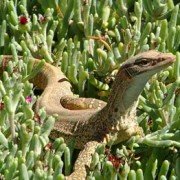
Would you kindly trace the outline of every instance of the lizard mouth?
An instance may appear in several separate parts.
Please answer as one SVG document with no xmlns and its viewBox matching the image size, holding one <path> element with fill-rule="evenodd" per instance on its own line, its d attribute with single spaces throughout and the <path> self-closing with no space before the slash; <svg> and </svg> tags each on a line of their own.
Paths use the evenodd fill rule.
<svg viewBox="0 0 180 180">
<path fill-rule="evenodd" d="M 175 56 L 170 53 L 165 54 L 162 58 L 161 58 L 157 60 L 152 62 L 152 67 L 156 68 L 154 69 L 160 69 L 158 68 L 163 69 L 173 64 L 174 63 L 176 58 L 175 57 Z"/>
<path fill-rule="evenodd" d="M 151 61 L 148 61 L 150 62 L 145 65 L 146 66 L 141 65 L 141 67 L 143 67 L 141 72 L 137 74 L 145 73 L 143 72 L 153 71 L 151 72 L 155 73 L 162 70 L 166 68 L 174 63 L 176 58 L 173 54 L 169 53 L 161 53 L 158 55 L 160 56 L 155 59 L 151 59 Z"/>
</svg>

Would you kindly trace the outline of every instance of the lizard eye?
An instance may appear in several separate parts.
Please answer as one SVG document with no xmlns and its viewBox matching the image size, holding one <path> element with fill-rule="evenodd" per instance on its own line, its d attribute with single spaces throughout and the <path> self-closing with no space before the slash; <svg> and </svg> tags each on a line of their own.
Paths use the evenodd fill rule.
<svg viewBox="0 0 180 180">
<path fill-rule="evenodd" d="M 135 63 L 135 65 L 141 66 L 145 67 L 151 64 L 151 61 L 149 61 L 146 59 L 138 59 Z"/>
</svg>

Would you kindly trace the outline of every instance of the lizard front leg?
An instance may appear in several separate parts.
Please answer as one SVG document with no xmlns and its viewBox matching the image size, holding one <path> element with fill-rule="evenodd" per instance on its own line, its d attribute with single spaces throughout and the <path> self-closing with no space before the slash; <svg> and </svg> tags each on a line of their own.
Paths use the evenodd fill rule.
<svg viewBox="0 0 180 180">
<path fill-rule="evenodd" d="M 71 175 L 66 178 L 66 180 L 85 180 L 87 175 L 86 168 L 86 167 L 90 167 L 91 162 L 92 158 L 92 156 L 95 152 L 96 148 L 100 143 L 96 141 L 89 141 L 89 142 L 85 144 L 84 149 L 80 152 L 78 157 L 75 163 L 74 167 L 74 171 Z"/>
</svg>

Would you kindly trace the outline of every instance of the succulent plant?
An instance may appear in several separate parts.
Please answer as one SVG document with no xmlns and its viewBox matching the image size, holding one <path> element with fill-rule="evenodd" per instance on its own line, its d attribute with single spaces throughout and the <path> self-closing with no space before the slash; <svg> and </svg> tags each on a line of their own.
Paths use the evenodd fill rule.
<svg viewBox="0 0 180 180">
<path fill-rule="evenodd" d="M 179 4 L 172 0 L 154 0 L 150 1 L 146 0 L 107 0 L 103 1 L 91 0 L 79 0 L 75 1 L 67 0 L 54 0 L 50 1 L 42 0 L 27 1 L 23 0 L 0 0 L 0 55 L 7 54 L 12 54 L 14 59 L 6 64 L 2 64 L 2 56 L 0 56 L 0 72 L 2 69 L 0 85 L 0 178 L 9 179 L 34 179 L 62 179 L 72 171 L 73 148 L 66 145 L 61 137 L 52 142 L 48 137 L 56 117 L 48 116 L 43 109 L 36 115 L 33 110 L 33 105 L 37 98 L 32 85 L 29 81 L 39 70 L 45 62 L 58 66 L 67 76 L 74 88 L 74 92 L 81 96 L 98 98 L 106 100 L 116 73 L 122 62 L 139 52 L 154 49 L 164 52 L 171 52 L 175 54 L 177 60 L 173 66 L 154 76 L 147 84 L 139 100 L 138 111 L 138 122 L 145 132 L 145 136 L 139 139 L 133 137 L 128 141 L 115 147 L 108 149 L 103 146 L 99 147 L 93 157 L 88 179 L 130 179 L 179 179 L 180 159 L 179 155 L 180 141 L 180 50 L 180 18 Z M 44 59 L 36 69 L 32 69 L 29 57 Z M 25 61 L 19 60 L 18 55 L 23 56 Z"/>
</svg>

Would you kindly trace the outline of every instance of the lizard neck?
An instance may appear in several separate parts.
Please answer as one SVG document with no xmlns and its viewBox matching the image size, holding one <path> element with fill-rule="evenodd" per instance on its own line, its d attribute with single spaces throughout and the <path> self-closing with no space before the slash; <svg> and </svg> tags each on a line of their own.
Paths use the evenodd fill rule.
<svg viewBox="0 0 180 180">
<path fill-rule="evenodd" d="M 141 77 L 141 75 L 134 77 L 129 76 L 127 72 L 124 70 L 120 70 L 117 75 L 114 83 L 112 89 L 111 93 L 108 100 L 107 105 L 102 111 L 107 114 L 107 119 L 104 121 L 108 121 L 110 123 L 117 121 L 123 117 L 124 116 L 128 118 L 128 116 L 134 116 L 135 118 L 136 106 L 137 108 L 138 97 L 142 91 L 145 85 L 149 78 L 149 76 L 145 77 Z"/>
<path fill-rule="evenodd" d="M 136 120 L 136 109 L 138 101 L 138 97 L 142 91 L 145 85 L 149 78 L 149 75 L 146 75 L 146 77 L 141 77 L 141 75 L 134 77 L 130 76 L 126 71 L 127 70 L 119 70 L 118 74 L 116 76 L 112 89 L 111 93 L 108 100 L 107 104 L 101 111 L 97 113 L 96 118 L 93 118 L 93 122 L 92 127 L 96 127 L 97 130 L 98 128 L 97 134 L 101 137 L 105 137 L 102 141 L 107 143 L 112 142 L 116 144 L 125 140 L 129 139 L 132 135 L 142 134 L 142 130 L 138 125 L 137 121 Z M 97 126 L 97 122 L 99 123 Z"/>
</svg>

